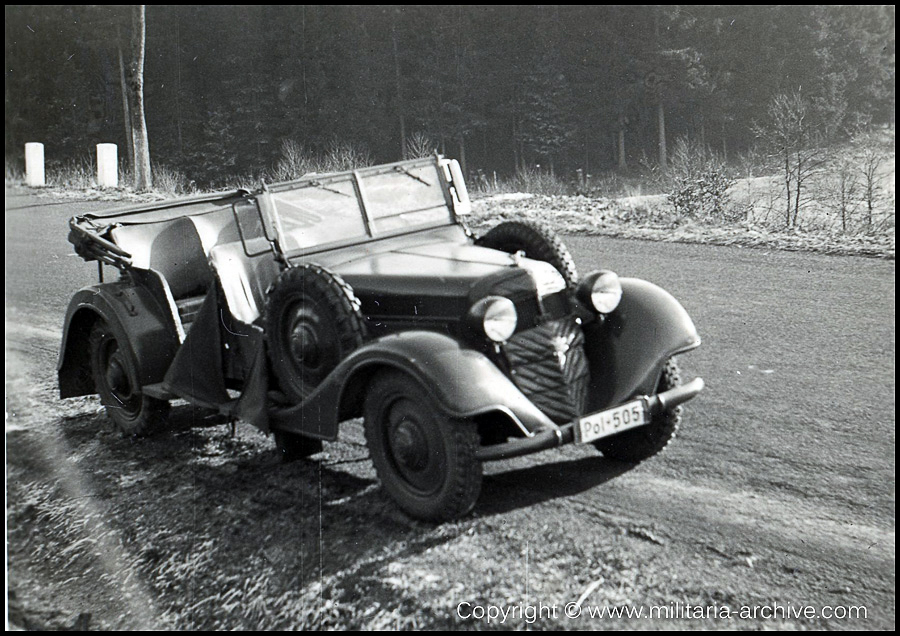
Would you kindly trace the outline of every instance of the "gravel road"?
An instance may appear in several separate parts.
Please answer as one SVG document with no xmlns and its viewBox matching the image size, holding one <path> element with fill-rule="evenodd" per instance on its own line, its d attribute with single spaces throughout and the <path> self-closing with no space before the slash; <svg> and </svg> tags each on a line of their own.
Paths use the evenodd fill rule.
<svg viewBox="0 0 900 636">
<path fill-rule="evenodd" d="M 470 517 L 438 526 L 411 521 L 379 492 L 359 423 L 347 424 L 342 439 L 312 461 L 279 464 L 271 440 L 240 423 L 235 433 L 184 404 L 174 409 L 171 432 L 144 441 L 114 434 L 94 397 L 60 401 L 56 395 L 55 362 L 64 311 L 72 292 L 96 279 L 96 268 L 71 255 L 65 221 L 73 214 L 108 205 L 54 200 L 6 190 L 6 404 L 8 560 L 11 622 L 18 627 L 119 629 L 478 628 L 646 629 L 651 628 L 752 628 L 892 629 L 895 622 L 894 261 L 573 236 L 565 237 L 581 272 L 602 267 L 658 283 L 680 299 L 698 326 L 704 345 L 680 359 L 685 377 L 703 376 L 708 389 L 688 406 L 680 434 L 663 455 L 637 466 L 605 460 L 591 447 L 573 447 L 487 465 L 482 497 Z"/>
</svg>

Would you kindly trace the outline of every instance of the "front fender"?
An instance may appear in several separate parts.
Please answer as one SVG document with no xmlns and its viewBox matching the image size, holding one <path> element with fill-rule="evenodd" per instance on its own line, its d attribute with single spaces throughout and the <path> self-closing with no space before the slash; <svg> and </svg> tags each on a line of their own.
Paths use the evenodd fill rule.
<svg viewBox="0 0 900 636">
<path fill-rule="evenodd" d="M 129 347 L 137 364 L 139 381 L 142 386 L 161 381 L 179 346 L 179 341 L 173 318 L 148 289 L 136 285 L 128 280 L 84 287 L 74 295 L 69 304 L 64 323 L 62 341 L 57 368 L 61 398 L 95 393 L 88 350 L 88 340 L 91 330 L 98 320 L 105 322 L 113 332 L 117 340 Z"/>
<path fill-rule="evenodd" d="M 585 346 L 590 368 L 590 384 L 588 412 L 599 410 L 625 401 L 634 395 L 654 395 L 664 363 L 672 356 L 700 346 L 700 337 L 688 313 L 673 296 L 656 285 L 640 279 L 621 278 L 623 293 L 619 307 L 602 321 L 596 321 L 585 326 Z"/>
<path fill-rule="evenodd" d="M 299 405 L 284 409 L 276 409 L 270 415 L 270 425 L 274 428 L 330 440 L 337 438 L 338 422 L 361 414 L 365 388 L 372 376 L 381 369 L 395 369 L 406 373 L 416 379 L 441 410 L 451 417 L 466 418 L 493 411 L 506 412 L 529 437 L 537 430 L 557 428 L 484 354 L 464 347 L 457 340 L 439 333 L 427 331 L 408 331 L 378 339 L 357 350 L 336 368 L 316 391 Z"/>
</svg>

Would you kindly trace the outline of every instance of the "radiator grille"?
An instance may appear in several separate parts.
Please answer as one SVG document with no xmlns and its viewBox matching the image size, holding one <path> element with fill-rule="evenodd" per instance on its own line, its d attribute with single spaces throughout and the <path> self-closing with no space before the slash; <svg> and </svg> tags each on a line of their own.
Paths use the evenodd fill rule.
<svg viewBox="0 0 900 636">
<path fill-rule="evenodd" d="M 584 338 L 580 327 L 573 318 L 569 317 L 543 324 L 515 335 L 503 347 L 511 372 L 514 383 L 531 401 L 556 423 L 568 422 L 582 414 L 586 396 L 589 377 L 588 366 L 584 350 Z"/>
</svg>

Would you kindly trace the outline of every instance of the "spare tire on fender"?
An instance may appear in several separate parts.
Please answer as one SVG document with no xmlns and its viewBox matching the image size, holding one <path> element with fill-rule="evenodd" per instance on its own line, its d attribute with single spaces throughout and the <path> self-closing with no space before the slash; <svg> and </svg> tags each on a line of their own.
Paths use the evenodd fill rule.
<svg viewBox="0 0 900 636">
<path fill-rule="evenodd" d="M 288 268 L 281 275 L 269 293 L 266 305 L 265 324 L 268 355 L 271 367 L 282 391 L 297 404 L 307 398 L 338 364 L 365 341 L 366 329 L 361 304 L 350 286 L 337 275 L 320 266 L 310 264 Z"/>
<path fill-rule="evenodd" d="M 568 287 L 573 288 L 577 285 L 578 275 L 574 261 L 565 245 L 553 230 L 543 223 L 527 221 L 508 221 L 499 224 L 475 241 L 477 245 L 494 249 L 513 254 L 521 251 L 528 258 L 549 263 L 557 269 L 565 280 Z"/>
</svg>

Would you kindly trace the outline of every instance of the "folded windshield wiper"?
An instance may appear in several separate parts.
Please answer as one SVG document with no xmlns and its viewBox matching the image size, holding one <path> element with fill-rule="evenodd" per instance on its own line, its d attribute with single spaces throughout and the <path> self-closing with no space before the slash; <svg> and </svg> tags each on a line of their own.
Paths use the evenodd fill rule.
<svg viewBox="0 0 900 636">
<path fill-rule="evenodd" d="M 329 187 L 324 185 L 318 181 L 313 181 L 309 182 L 310 187 L 311 186 L 351 198 L 355 198 L 354 196 L 345 192 L 335 189 Z"/>
<path fill-rule="evenodd" d="M 426 185 L 427 186 L 431 186 L 431 183 L 420 177 L 410 172 L 401 166 L 395 166 L 394 169 L 397 172 L 402 173 Z"/>
</svg>

